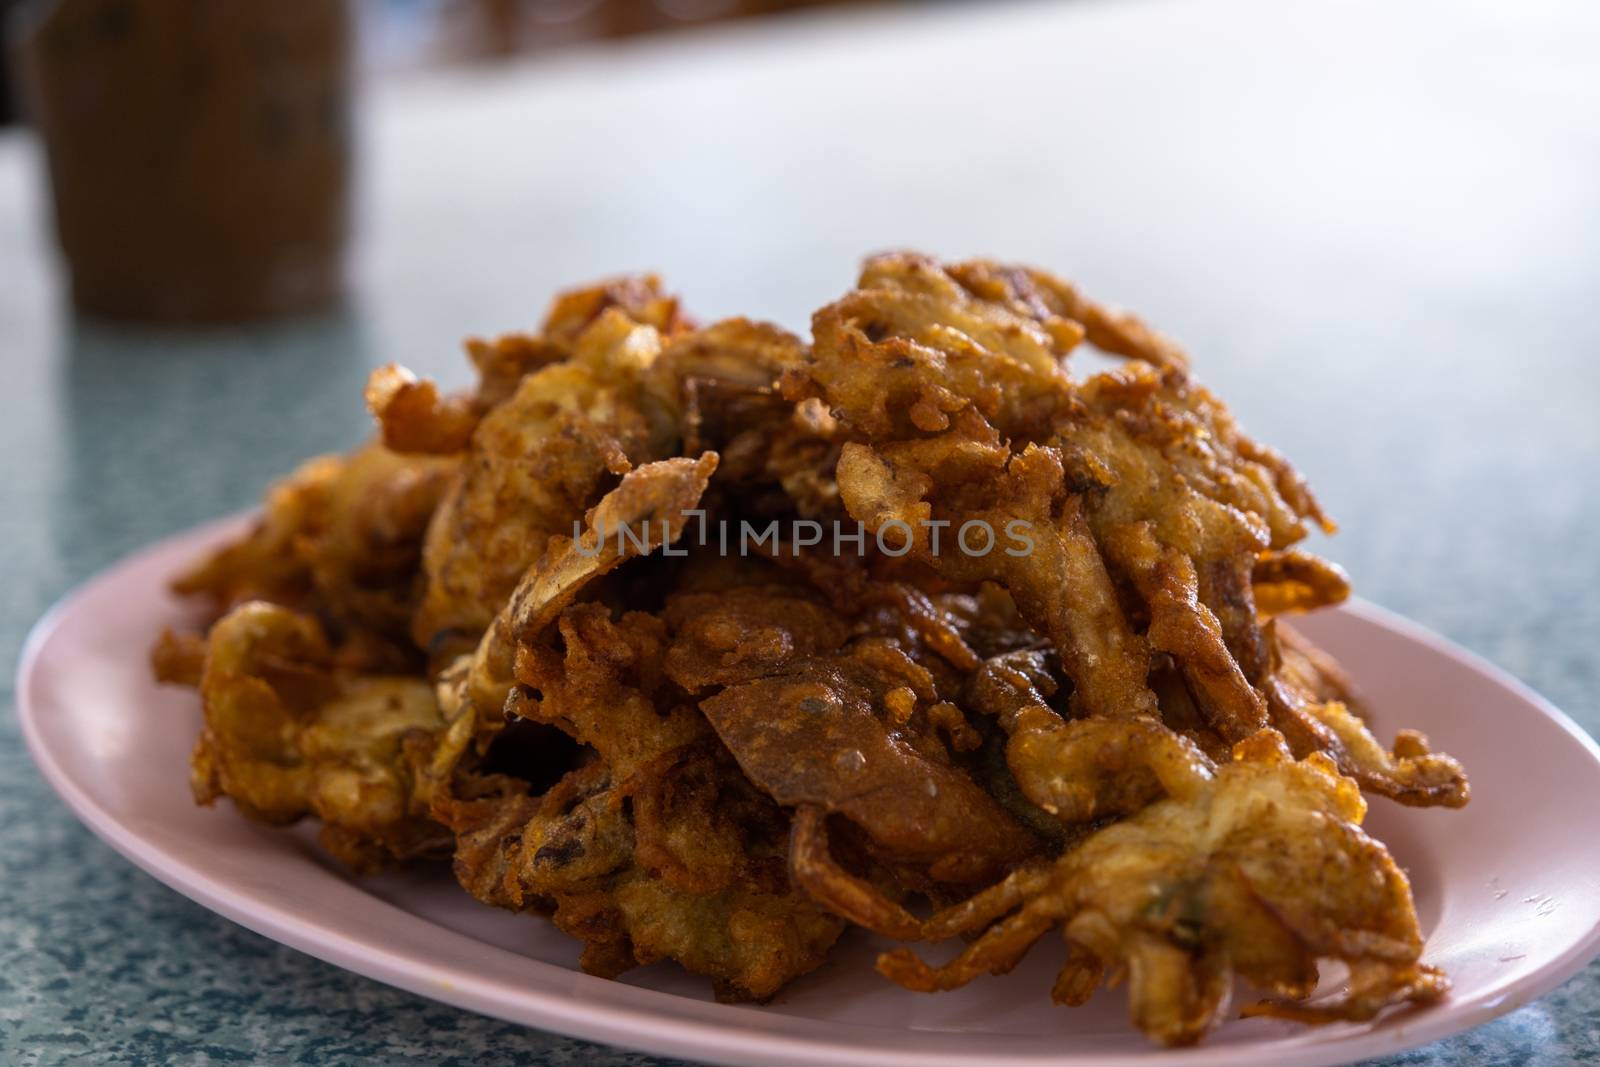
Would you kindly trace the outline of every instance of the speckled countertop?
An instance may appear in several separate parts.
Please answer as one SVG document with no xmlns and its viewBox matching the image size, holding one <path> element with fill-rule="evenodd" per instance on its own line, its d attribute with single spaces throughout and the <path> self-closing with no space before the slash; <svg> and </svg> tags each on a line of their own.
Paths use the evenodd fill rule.
<svg viewBox="0 0 1600 1067">
<path fill-rule="evenodd" d="M 1350 569 L 1362 594 L 1433 627 L 1529 681 L 1592 731 L 1600 727 L 1600 548 L 1600 68 L 1592 59 L 1600 28 L 1592 5 L 1101 1 L 824 18 L 677 39 L 463 76 L 425 78 L 373 89 L 364 111 L 366 189 L 358 294 L 345 312 L 268 329 L 189 336 L 123 333 L 66 316 L 51 267 L 35 146 L 16 133 L 0 138 L 0 657 L 13 664 L 28 625 L 67 588 L 141 544 L 253 501 L 269 477 L 316 451 L 349 446 L 365 431 L 358 395 L 367 367 L 394 358 L 455 383 L 466 379 L 457 338 L 532 324 L 553 287 L 618 269 L 658 267 L 703 316 L 743 312 L 803 327 L 808 311 L 845 288 L 863 251 L 913 245 L 946 254 L 991 252 L 1054 266 L 1175 333 L 1251 430 L 1295 458 L 1345 527 L 1325 548 Z M 0 715 L 0 1062 L 170 1063 L 230 1062 L 645 1063 L 645 1058 L 480 1018 L 355 977 L 237 928 L 155 883 L 92 838 L 48 791 Z M 1600 1062 L 1600 967 L 1476 1032 L 1400 1057 L 1405 1064 Z"/>
</svg>

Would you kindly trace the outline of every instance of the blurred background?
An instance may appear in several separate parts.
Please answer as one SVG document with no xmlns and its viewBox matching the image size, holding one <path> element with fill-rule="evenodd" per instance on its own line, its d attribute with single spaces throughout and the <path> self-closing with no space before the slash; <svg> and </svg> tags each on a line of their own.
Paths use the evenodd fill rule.
<svg viewBox="0 0 1600 1067">
<path fill-rule="evenodd" d="M 947 0 L 354 0 L 353 17 L 361 24 L 360 63 L 363 70 L 382 74 L 458 64 L 488 62 L 524 54 L 554 50 L 583 42 L 674 31 L 732 19 L 772 15 L 818 7 L 951 2 Z M 7 77 L 0 86 L 0 123 L 20 120 L 14 81 Z M 117 5 L 98 5 L 102 25 L 114 25 L 133 16 L 110 13 L 120 10 L 132 13 L 141 6 L 140 0 L 118 0 Z M 0 10 L 45 6 L 33 0 L 0 0 Z M 15 65 L 9 55 L 0 61 L 0 70 Z"/>
<path fill-rule="evenodd" d="M 8 37 L 0 64 L 0 123 L 23 122 L 37 130 L 47 147 L 58 236 L 78 310 L 116 319 L 178 323 L 243 321 L 317 309 L 343 297 L 355 130 L 351 100 L 356 87 L 372 79 L 548 56 L 571 49 L 819 8 L 865 7 L 849 0 L 307 0 L 289 5 L 249 0 L 220 5 L 178 0 L 0 0 Z"/>
<path fill-rule="evenodd" d="M 29 624 L 69 587 L 149 541 L 255 502 L 266 484 L 310 454 L 353 446 L 369 432 L 360 392 L 369 368 L 394 360 L 456 387 L 469 379 L 460 339 L 535 327 L 554 291 L 618 271 L 658 270 L 698 318 L 748 314 L 805 332 L 812 311 L 849 288 L 862 255 L 889 248 L 1000 257 L 1050 268 L 1177 337 L 1252 434 L 1286 452 L 1316 487 L 1342 532 L 1312 546 L 1346 565 L 1360 594 L 1413 617 L 1519 675 L 1593 731 L 1599 729 L 1600 523 L 1600 12 L 1594 0 L 999 0 L 805 4 L 725 0 L 4 0 L 11 107 L 29 119 L 0 129 L 0 659 L 13 663 Z M 0 1038 L 31 1033 L 47 1048 L 118 1046 L 129 1060 L 323 1058 L 331 1035 L 366 1034 L 371 1058 L 453 1050 L 480 1063 L 525 1061 L 530 1050 L 617 1065 L 638 1060 L 429 1006 L 261 941 L 177 898 L 104 851 L 47 793 L 0 716 L 0 1008 Z M 1479 1032 L 1407 1057 L 1406 1063 L 1555 1063 L 1599 1057 L 1600 973 L 1594 972 Z"/>
</svg>

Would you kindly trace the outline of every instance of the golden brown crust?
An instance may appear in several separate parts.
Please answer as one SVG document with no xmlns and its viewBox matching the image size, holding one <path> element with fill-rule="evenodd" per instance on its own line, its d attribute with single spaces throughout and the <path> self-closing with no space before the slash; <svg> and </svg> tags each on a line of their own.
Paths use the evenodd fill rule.
<svg viewBox="0 0 1600 1067">
<path fill-rule="evenodd" d="M 246 816 L 275 824 L 315 816 L 324 848 L 358 871 L 448 853 L 462 888 L 488 905 L 540 914 L 583 943 L 582 968 L 606 977 L 664 958 L 709 978 L 719 999 L 760 1001 L 818 965 L 849 923 L 901 940 L 976 938 L 942 968 L 897 950 L 878 966 L 902 986 L 932 992 L 1009 969 L 1048 930 L 1061 928 L 1069 949 L 1051 998 L 1080 1005 L 1102 984 L 1126 979 L 1134 1024 L 1167 1045 L 1197 1042 L 1222 1018 L 1237 975 L 1270 996 L 1245 1011 L 1303 1022 L 1369 1018 L 1390 1005 L 1438 998 L 1448 982 L 1426 965 L 1409 886 L 1387 851 L 1360 829 L 1367 793 L 1415 805 L 1460 806 L 1470 794 L 1463 768 L 1406 730 L 1385 750 L 1341 668 L 1279 618 L 1346 598 L 1345 574 L 1297 546 L 1311 528 L 1333 526 L 1288 461 L 1245 434 L 1171 341 L 1043 271 L 983 259 L 952 264 L 901 252 L 868 260 L 856 288 L 814 315 L 812 341 L 738 317 L 695 329 L 653 276 L 624 277 L 558 295 L 538 332 L 467 342 L 477 384 L 452 396 L 394 366 L 374 372 L 366 395 L 382 437 L 348 456 L 314 459 L 273 489 L 254 529 L 181 575 L 174 588 L 207 599 L 219 617 L 204 636 L 164 634 L 151 656 L 159 678 L 200 688 L 205 723 L 190 766 L 197 801 L 229 797 Z M 1350 990 L 1334 1003 L 1307 1004 L 1321 958 L 1349 964 Z M 1084 342 L 1120 358 L 1109 371 L 1078 376 L 1072 352 Z M 788 531 L 728 552 L 716 523 Z M 828 542 L 827 530 L 860 523 L 855 551 Z"/>
</svg>

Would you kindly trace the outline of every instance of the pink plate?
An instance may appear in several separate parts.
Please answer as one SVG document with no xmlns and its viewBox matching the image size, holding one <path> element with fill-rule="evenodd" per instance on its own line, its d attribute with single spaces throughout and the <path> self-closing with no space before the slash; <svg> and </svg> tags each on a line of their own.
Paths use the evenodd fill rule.
<svg viewBox="0 0 1600 1067">
<path fill-rule="evenodd" d="M 983 1060 L 986 1064 L 1329 1064 L 1396 1052 L 1481 1024 L 1552 989 L 1600 952 L 1600 836 L 1573 831 L 1572 813 L 1600 811 L 1600 750 L 1577 726 L 1517 681 L 1403 620 L 1361 603 L 1305 620 L 1304 630 L 1344 662 L 1374 706 L 1381 735 L 1407 725 L 1421 730 L 1470 769 L 1475 799 L 1464 811 L 1416 811 L 1375 799 L 1369 823 L 1411 873 L 1428 943 L 1426 959 L 1450 973 L 1455 990 L 1444 1003 L 1365 1023 L 1308 1028 L 1267 1020 L 1230 1021 L 1197 1050 L 1156 1049 L 1128 1024 L 1120 991 L 1104 992 L 1083 1009 L 1054 1008 L 1047 997 L 1061 942 L 1047 938 L 1013 974 L 933 997 L 888 986 L 870 967 L 877 944 L 868 936 L 849 936 L 827 965 L 764 1006 L 725 1006 L 711 1001 L 704 982 L 663 964 L 608 982 L 577 971 L 575 945 L 542 919 L 499 912 L 470 900 L 442 869 L 356 880 L 319 852 L 309 832 L 251 825 L 227 807 L 198 809 L 188 795 L 187 760 L 200 716 L 194 694 L 151 682 L 146 652 L 161 627 L 192 621 L 191 611 L 165 592 L 164 582 L 180 565 L 239 526 L 234 518 L 163 541 L 90 581 L 41 620 L 24 650 L 18 686 L 21 723 L 33 758 L 56 791 L 90 828 L 124 856 L 177 891 L 253 930 L 363 975 L 463 1008 L 559 1032 L 661 1054 L 726 1063 L 930 1067 Z"/>
</svg>

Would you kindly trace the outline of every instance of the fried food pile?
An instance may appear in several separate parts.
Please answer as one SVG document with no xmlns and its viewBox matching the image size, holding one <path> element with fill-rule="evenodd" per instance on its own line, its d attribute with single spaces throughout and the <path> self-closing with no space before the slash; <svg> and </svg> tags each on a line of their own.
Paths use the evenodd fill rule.
<svg viewBox="0 0 1600 1067">
<path fill-rule="evenodd" d="M 326 848 L 357 870 L 448 859 L 461 886 L 485 904 L 544 915 L 583 944 L 582 967 L 605 977 L 666 958 L 710 979 L 720 999 L 761 1001 L 819 965 L 850 924 L 907 944 L 968 938 L 942 966 L 903 946 L 880 956 L 879 971 L 908 990 L 941 991 L 1008 970 L 1052 928 L 1067 944 L 1053 999 L 1079 1005 L 1103 984 L 1126 981 L 1133 1023 L 1164 1044 L 1195 1043 L 1226 1016 L 1237 976 L 1265 995 L 1244 1012 L 1313 1022 L 1369 1019 L 1391 1005 L 1438 999 L 1449 983 L 1427 964 L 1408 881 L 1386 849 L 1361 829 L 1367 798 L 1455 808 L 1469 799 L 1463 768 L 1409 730 L 1384 747 L 1340 667 L 1293 629 L 1287 617 L 1341 601 L 1350 589 L 1340 570 L 1295 546 L 1329 521 L 1294 468 L 1243 432 L 1171 341 L 1038 269 L 892 253 L 868 261 L 856 288 L 814 315 L 812 342 L 744 318 L 697 326 L 652 276 L 616 280 L 559 296 L 539 333 L 468 343 L 478 383 L 451 395 L 393 365 L 374 373 L 366 394 L 379 434 L 352 454 L 312 460 L 271 490 L 253 529 L 175 579 L 215 612 L 204 634 L 163 634 L 153 656 L 159 677 L 199 688 L 205 723 L 191 763 L 194 795 L 272 824 L 315 816 Z M 1311 999 L 1327 962 L 1349 968 L 1342 994 Z M 1081 343 L 1114 357 L 1100 373 L 1074 372 Z"/>
</svg>

